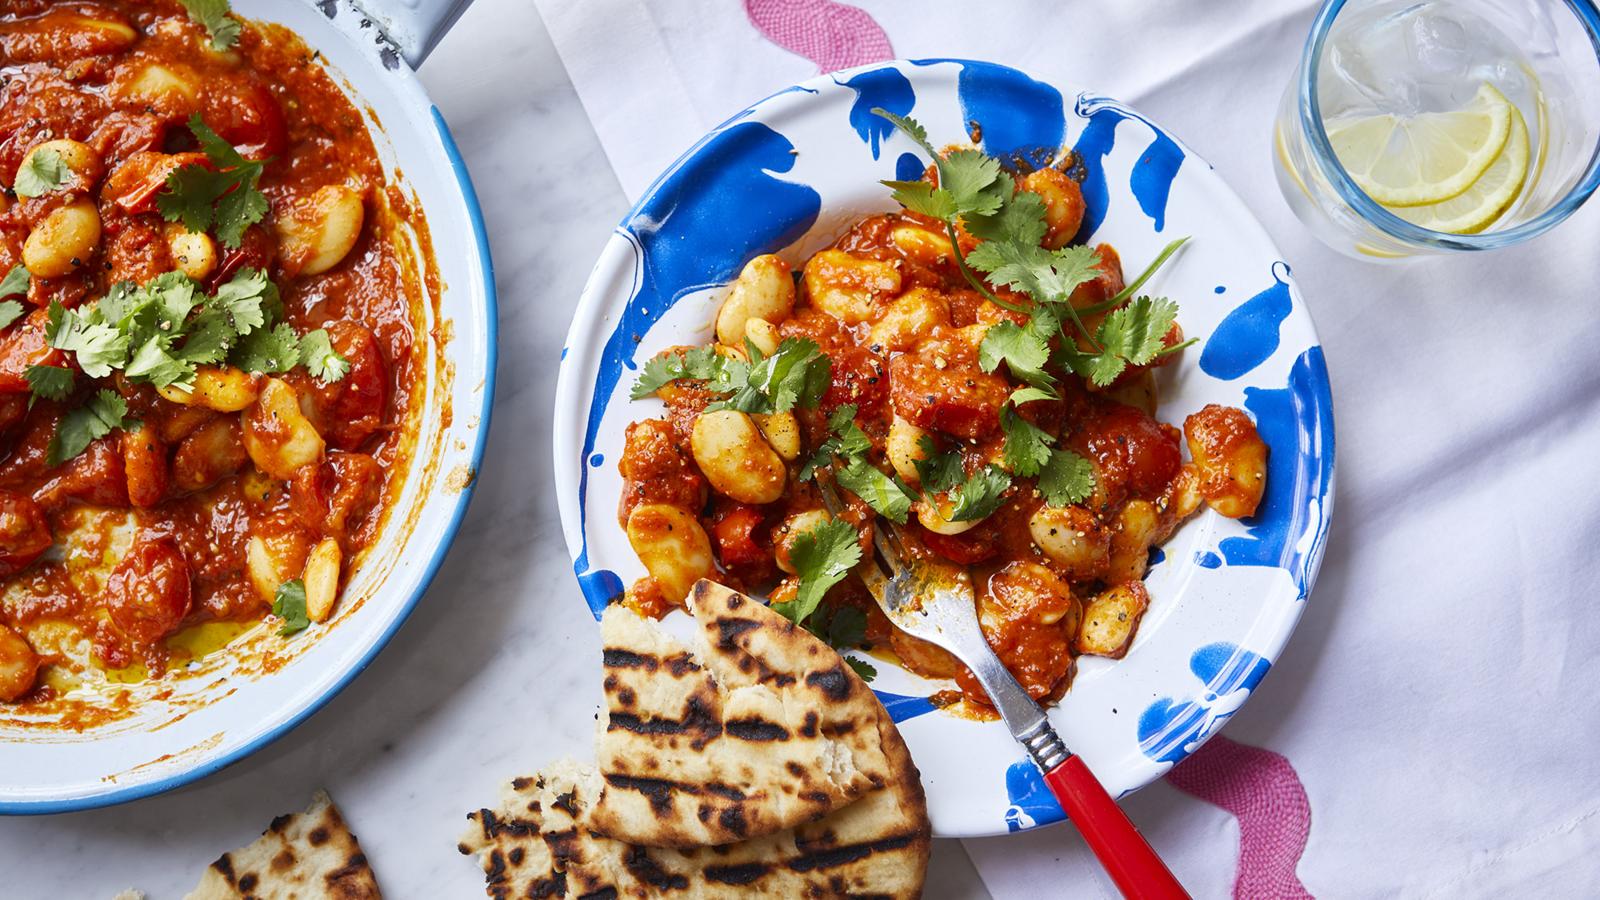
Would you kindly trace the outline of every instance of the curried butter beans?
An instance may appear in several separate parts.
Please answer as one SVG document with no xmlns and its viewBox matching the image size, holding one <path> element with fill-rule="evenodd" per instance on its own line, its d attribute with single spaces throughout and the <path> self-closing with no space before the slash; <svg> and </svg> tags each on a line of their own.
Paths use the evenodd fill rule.
<svg viewBox="0 0 1600 900">
<path fill-rule="evenodd" d="M 749 320 L 759 318 L 771 324 L 787 318 L 795 304 L 795 287 L 790 266 L 775 255 L 768 254 L 756 257 L 745 265 L 720 309 L 716 319 L 715 328 L 719 342 L 734 346 L 742 346 Z"/>
<path fill-rule="evenodd" d="M 664 504 L 645 504 L 635 508 L 628 518 L 626 530 L 630 545 L 665 597 L 674 604 L 680 604 L 697 580 L 715 575 L 710 542 L 705 530 L 694 516 L 680 508 Z"/>
<path fill-rule="evenodd" d="M 783 460 L 767 442 L 750 416 L 733 410 L 703 412 L 696 420 L 691 435 L 691 451 L 696 464 L 715 490 L 741 502 L 757 504 L 773 502 L 782 495 L 787 475 Z"/>
<path fill-rule="evenodd" d="M 101 219 L 93 201 L 80 200 L 52 211 L 32 229 L 23 246 L 23 261 L 32 275 L 39 278 L 56 278 L 75 272 L 89 261 L 100 241 L 102 230 Z"/>
</svg>

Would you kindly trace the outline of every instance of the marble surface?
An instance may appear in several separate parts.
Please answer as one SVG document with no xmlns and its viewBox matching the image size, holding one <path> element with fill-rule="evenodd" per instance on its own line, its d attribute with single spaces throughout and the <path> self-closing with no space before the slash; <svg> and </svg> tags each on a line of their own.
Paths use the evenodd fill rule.
<svg viewBox="0 0 1600 900">
<path fill-rule="evenodd" d="M 597 629 L 576 592 L 551 489 L 550 419 L 559 349 L 583 280 L 626 202 L 532 5 L 524 0 L 477 0 L 423 68 L 421 78 L 457 137 L 483 201 L 500 295 L 499 389 L 489 445 L 471 512 L 432 588 L 391 644 L 350 687 L 302 726 L 249 759 L 185 789 L 127 805 L 84 813 L 0 820 L 0 896 L 11 898 L 108 897 L 129 886 L 146 891 L 153 900 L 182 897 L 219 853 L 252 840 L 275 815 L 304 807 L 315 789 L 325 786 L 346 812 L 390 897 L 482 897 L 479 869 L 453 849 L 469 810 L 496 797 L 499 782 L 559 756 L 587 754 L 599 697 Z M 929 881 L 931 897 L 985 896 L 959 843 L 939 841 Z"/>
</svg>

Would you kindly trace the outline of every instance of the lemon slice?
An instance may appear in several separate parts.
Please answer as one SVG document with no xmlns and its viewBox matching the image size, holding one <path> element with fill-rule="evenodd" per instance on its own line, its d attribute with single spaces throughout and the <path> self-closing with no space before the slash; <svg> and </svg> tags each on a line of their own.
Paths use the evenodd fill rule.
<svg viewBox="0 0 1600 900">
<path fill-rule="evenodd" d="M 1404 116 L 1387 114 L 1330 123 L 1327 133 L 1335 154 L 1355 182 L 1375 201 L 1390 208 L 1439 203 L 1466 192 L 1488 169 L 1503 149 L 1509 135 L 1514 107 L 1500 91 L 1486 81 L 1466 107 L 1455 111 Z"/>
<path fill-rule="evenodd" d="M 1511 134 L 1503 150 L 1481 177 L 1462 193 L 1441 203 L 1394 209 L 1395 214 L 1418 225 L 1435 231 L 1462 234 L 1474 234 L 1482 231 L 1502 215 L 1518 196 L 1526 179 L 1530 158 L 1530 142 L 1524 121 L 1520 113 L 1513 108 Z"/>
</svg>

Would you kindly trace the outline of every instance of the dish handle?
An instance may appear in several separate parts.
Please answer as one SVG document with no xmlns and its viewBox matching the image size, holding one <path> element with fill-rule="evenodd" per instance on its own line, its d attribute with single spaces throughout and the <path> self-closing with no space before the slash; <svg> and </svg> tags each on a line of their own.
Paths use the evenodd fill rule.
<svg viewBox="0 0 1600 900">
<path fill-rule="evenodd" d="M 417 69 L 473 0 L 358 0 L 357 6 L 381 24 L 385 33 L 413 70 Z"/>
</svg>

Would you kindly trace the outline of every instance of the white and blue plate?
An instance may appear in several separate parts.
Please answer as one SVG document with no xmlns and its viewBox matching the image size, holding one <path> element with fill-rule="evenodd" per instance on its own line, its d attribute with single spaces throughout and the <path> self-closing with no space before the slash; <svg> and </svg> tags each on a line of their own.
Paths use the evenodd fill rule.
<svg viewBox="0 0 1600 900">
<path fill-rule="evenodd" d="M 655 414 L 658 401 L 630 402 L 627 395 L 642 362 L 667 346 L 706 343 L 725 288 L 749 258 L 772 252 L 798 264 L 864 216 L 897 208 L 879 180 L 918 178 L 930 160 L 870 109 L 880 107 L 918 119 L 937 146 L 968 141 L 967 122 L 978 122 L 985 151 L 1001 158 L 1038 147 L 1072 147 L 1086 165 L 1084 240 L 1112 243 L 1135 272 L 1178 235 L 1192 240 L 1146 288 L 1177 300 L 1184 332 L 1200 342 L 1162 372 L 1160 419 L 1174 423 L 1210 402 L 1248 410 L 1271 449 L 1266 496 L 1256 516 L 1238 522 L 1203 510 L 1156 552 L 1147 581 L 1152 600 L 1129 654 L 1120 662 L 1084 656 L 1071 690 L 1050 715 L 1055 727 L 1115 796 L 1136 790 L 1166 772 L 1218 730 L 1266 675 L 1299 619 L 1320 563 L 1329 524 L 1334 480 L 1334 432 L 1328 379 L 1317 335 L 1285 261 L 1251 213 L 1206 162 L 1144 116 L 1113 100 L 990 63 L 940 59 L 877 64 L 817 78 L 763 100 L 713 130 L 658 179 L 618 227 L 590 275 L 563 352 L 554 431 L 556 481 L 565 533 L 582 596 L 595 615 L 643 571 L 615 518 L 622 483 L 616 468 L 628 423 Z M 881 664 L 873 686 L 899 724 L 923 777 L 936 834 L 979 837 L 1060 821 L 1063 815 L 1020 747 L 1000 723 L 964 720 L 933 709 L 928 695 L 948 687 Z"/>
</svg>

